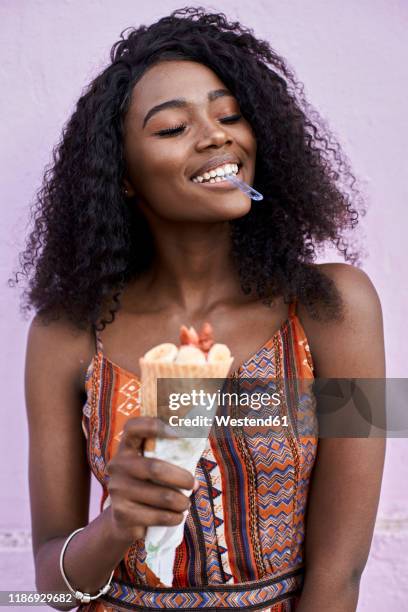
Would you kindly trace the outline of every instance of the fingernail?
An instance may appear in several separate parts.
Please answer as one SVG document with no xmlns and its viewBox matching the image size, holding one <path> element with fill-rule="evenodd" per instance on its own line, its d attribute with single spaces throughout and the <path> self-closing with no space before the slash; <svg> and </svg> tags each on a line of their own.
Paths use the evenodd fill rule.
<svg viewBox="0 0 408 612">
<path fill-rule="evenodd" d="M 193 490 L 196 491 L 199 487 L 199 483 L 200 485 L 199 481 L 195 478 L 194 486 Z"/>
</svg>

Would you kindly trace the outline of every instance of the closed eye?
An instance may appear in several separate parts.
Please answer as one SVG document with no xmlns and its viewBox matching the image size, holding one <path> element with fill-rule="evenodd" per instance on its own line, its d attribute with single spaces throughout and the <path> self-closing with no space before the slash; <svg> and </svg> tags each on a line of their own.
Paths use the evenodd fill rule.
<svg viewBox="0 0 408 612">
<path fill-rule="evenodd" d="M 161 137 L 165 136 L 169 136 L 176 135 L 182 133 L 187 126 L 184 124 L 180 124 L 173 127 L 158 131 L 153 134 Z M 220 119 L 220 122 L 229 124 L 240 120 L 243 116 L 240 114 L 237 114 L 225 117 Z"/>
</svg>

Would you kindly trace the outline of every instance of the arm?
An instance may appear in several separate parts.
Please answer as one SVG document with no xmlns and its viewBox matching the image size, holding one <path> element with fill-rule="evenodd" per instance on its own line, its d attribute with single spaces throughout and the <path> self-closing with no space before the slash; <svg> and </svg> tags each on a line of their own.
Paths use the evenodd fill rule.
<svg viewBox="0 0 408 612">
<path fill-rule="evenodd" d="M 349 438 L 320 438 L 310 489 L 307 514 L 305 549 L 305 581 L 297 612 L 315 612 L 320 609 L 329 612 L 354 612 L 357 605 L 360 579 L 369 554 L 379 499 L 385 451 L 385 438 Z M 377 294 L 367 275 L 360 270 L 343 264 L 325 264 L 321 270 L 332 278 L 341 293 L 345 306 L 344 318 L 341 322 L 319 323 L 308 318 L 306 313 L 302 313 L 315 365 L 315 377 L 330 378 L 385 378 L 384 345 L 381 308 Z"/>
<path fill-rule="evenodd" d="M 88 525 L 89 514 L 90 474 L 86 456 L 85 438 L 81 426 L 83 395 L 81 384 L 83 377 L 83 365 L 90 361 L 93 351 L 91 334 L 73 330 L 67 323 L 57 322 L 44 326 L 37 317 L 32 323 L 29 331 L 26 360 L 26 398 L 29 433 L 29 478 L 33 551 L 36 575 L 36 587 L 39 592 L 68 591 L 60 573 L 59 556 L 65 540 L 72 531 L 80 527 L 88 526 L 70 541 L 64 557 L 65 573 L 73 587 L 94 594 L 106 583 L 114 567 L 120 562 L 131 542 L 113 535 L 109 507 Z M 70 609 L 79 605 L 75 600 L 71 605 L 55 604 L 56 609 Z"/>
</svg>

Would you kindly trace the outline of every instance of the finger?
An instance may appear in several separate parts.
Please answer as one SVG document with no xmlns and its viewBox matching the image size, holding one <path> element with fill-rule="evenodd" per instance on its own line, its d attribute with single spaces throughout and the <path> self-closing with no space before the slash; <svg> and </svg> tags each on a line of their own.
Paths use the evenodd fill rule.
<svg viewBox="0 0 408 612">
<path fill-rule="evenodd" d="M 189 508 L 191 503 L 190 497 L 186 496 L 181 492 L 173 488 L 163 486 L 146 481 L 140 482 L 136 487 L 134 480 L 130 478 L 124 478 L 119 485 L 121 489 L 126 491 L 127 498 L 131 501 L 143 504 L 157 508 L 168 509 L 174 512 L 183 512 Z"/>
<path fill-rule="evenodd" d="M 168 426 L 160 419 L 156 417 L 143 416 L 129 419 L 125 424 L 123 432 L 124 444 L 138 448 L 141 448 L 143 439 L 159 437 L 164 438 L 178 438 L 177 434 L 175 430 Z"/>
<path fill-rule="evenodd" d="M 133 477 L 142 480 L 149 480 L 155 483 L 174 488 L 190 490 L 194 488 L 195 479 L 193 475 L 188 471 L 180 467 L 163 460 L 144 457 L 138 457 L 136 462 L 130 455 L 127 459 L 125 468 L 128 474 Z"/>
<path fill-rule="evenodd" d="M 158 432 L 161 431 L 163 424 L 156 423 L 157 419 L 153 417 L 136 417 L 128 420 L 125 424 L 122 434 L 118 450 L 122 450 L 125 448 L 131 448 L 135 450 L 138 455 L 142 455 L 144 442 L 147 437 L 156 437 Z"/>
<path fill-rule="evenodd" d="M 122 516 L 126 515 L 125 519 L 122 518 L 122 522 L 129 528 L 133 526 L 142 526 L 146 527 L 151 526 L 174 526 L 179 524 L 183 521 L 184 517 L 183 513 L 179 512 L 174 512 L 170 510 L 156 508 L 136 502 L 128 501 L 123 501 L 121 514 Z"/>
</svg>

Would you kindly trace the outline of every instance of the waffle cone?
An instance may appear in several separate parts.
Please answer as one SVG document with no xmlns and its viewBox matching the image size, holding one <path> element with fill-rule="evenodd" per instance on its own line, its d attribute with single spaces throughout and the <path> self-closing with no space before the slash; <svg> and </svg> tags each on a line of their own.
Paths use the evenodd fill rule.
<svg viewBox="0 0 408 612">
<path fill-rule="evenodd" d="M 180 393 L 191 391 L 191 384 L 188 379 L 225 379 L 233 362 L 233 356 L 229 360 L 202 364 L 183 364 L 148 361 L 143 358 L 139 359 L 141 375 L 141 416 L 148 416 L 157 417 L 158 413 L 157 398 L 157 379 L 170 379 L 175 378 L 180 379 L 177 387 Z M 144 450 L 155 450 L 155 438 L 145 440 Z M 178 414 L 183 417 L 183 407 Z M 184 407 L 185 412 L 189 411 L 191 407 Z M 205 386 L 204 380 L 202 385 Z"/>
</svg>

